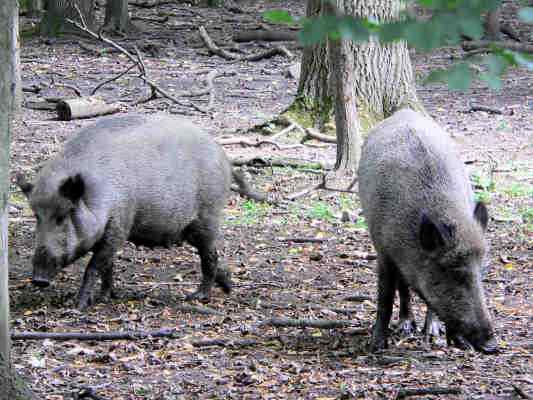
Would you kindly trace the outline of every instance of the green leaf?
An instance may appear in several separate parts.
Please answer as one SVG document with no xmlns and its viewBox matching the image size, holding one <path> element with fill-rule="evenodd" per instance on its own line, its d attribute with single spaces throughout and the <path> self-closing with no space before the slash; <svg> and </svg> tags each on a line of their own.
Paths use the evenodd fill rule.
<svg viewBox="0 0 533 400">
<path fill-rule="evenodd" d="M 521 9 L 520 9 L 518 13 L 519 18 L 524 22 L 527 23 L 533 23 L 533 7 L 525 7 Z"/>
<path fill-rule="evenodd" d="M 296 21 L 294 19 L 286 10 L 270 10 L 263 13 L 263 17 L 267 22 L 279 24 L 290 24 Z"/>
<path fill-rule="evenodd" d="M 472 73 L 467 64 L 465 63 L 460 63 L 455 65 L 451 68 L 448 73 L 447 80 L 448 86 L 450 90 L 456 90 L 460 91 L 465 90 L 469 88 L 472 80 Z"/>
</svg>

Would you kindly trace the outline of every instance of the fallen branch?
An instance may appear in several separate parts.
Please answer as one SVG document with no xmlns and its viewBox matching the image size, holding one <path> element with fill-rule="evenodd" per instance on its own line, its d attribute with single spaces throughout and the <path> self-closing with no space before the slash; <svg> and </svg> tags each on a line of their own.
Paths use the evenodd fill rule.
<svg viewBox="0 0 533 400">
<path fill-rule="evenodd" d="M 503 111 L 499 109 L 490 107 L 475 103 L 471 103 L 468 112 L 475 112 L 480 111 L 489 113 L 494 114 L 499 114 L 499 115 L 503 114 Z"/>
<path fill-rule="evenodd" d="M 62 340 L 98 341 L 117 340 L 138 340 L 150 337 L 174 337 L 176 333 L 176 329 L 159 329 L 161 330 L 149 331 L 132 331 L 110 332 L 94 332 L 90 333 L 74 332 L 34 332 L 30 331 L 20 332 L 14 332 L 10 335 L 12 340 L 42 340 L 46 339 L 53 340 Z"/>
<path fill-rule="evenodd" d="M 150 2 L 151 1 L 137 2 L 130 2 L 129 4 L 136 7 L 143 8 L 152 8 L 157 7 L 163 5 L 171 4 L 175 4 L 178 2 L 175 0 L 158 0 L 160 1 L 156 1 Z"/>
<path fill-rule="evenodd" d="M 231 138 L 219 139 L 217 141 L 221 146 L 230 145 L 237 145 L 235 144 L 246 146 L 258 147 L 264 144 L 273 145 L 279 150 L 281 149 L 281 145 L 271 140 L 259 139 L 252 140 L 242 137 L 235 137 Z"/>
<path fill-rule="evenodd" d="M 359 302 L 370 301 L 374 300 L 372 298 L 368 296 L 358 295 L 349 295 L 344 297 L 340 300 L 342 301 Z"/>
<path fill-rule="evenodd" d="M 325 168 L 320 162 L 290 159 L 276 157 L 262 156 L 255 156 L 240 156 L 231 160 L 232 164 L 235 166 L 241 166 L 246 165 L 258 167 L 269 167 L 273 166 L 282 167 L 301 168 L 314 169 L 316 170 Z"/>
<path fill-rule="evenodd" d="M 400 389 L 394 398 L 397 400 L 412 396 L 433 395 L 448 395 L 452 394 L 454 395 L 458 395 L 462 393 L 462 389 L 455 387 L 427 387 L 429 388 L 406 389 Z"/>
<path fill-rule="evenodd" d="M 91 96 L 92 96 L 102 87 L 114 81 L 119 79 L 130 71 L 138 65 L 134 64 L 133 64 L 123 71 L 114 77 L 111 78 L 102 82 L 95 87 L 91 92 Z"/>
<path fill-rule="evenodd" d="M 173 306 L 176 309 L 183 312 L 195 313 L 203 315 L 209 315 L 224 316 L 225 314 L 219 311 L 209 308 L 201 306 L 198 306 L 190 304 L 177 304 Z"/>
<path fill-rule="evenodd" d="M 289 126 L 283 129 L 270 137 L 271 140 L 275 140 L 282 136 L 283 136 L 291 131 L 297 127 L 297 124 L 295 123 L 291 123 Z"/>
<path fill-rule="evenodd" d="M 321 189 L 324 189 L 325 185 L 323 181 L 319 183 L 311 186 L 307 188 L 300 191 L 289 194 L 285 196 L 285 199 L 290 201 L 295 200 L 299 198 L 304 197 L 311 193 Z"/>
<path fill-rule="evenodd" d="M 199 26 L 199 32 L 200 36 L 206 46 L 211 53 L 219 56 L 229 61 L 237 59 L 238 57 L 219 47 L 213 41 L 208 34 L 204 26 Z"/>
<path fill-rule="evenodd" d="M 474 42 L 467 41 L 463 42 L 462 46 L 465 51 L 469 51 L 483 48 L 487 48 L 491 52 L 491 47 L 500 48 L 506 49 L 514 51 L 532 54 L 533 52 L 533 45 L 524 43 L 519 43 L 508 41 L 495 41 L 481 40 L 479 41 L 472 41 Z"/>
<path fill-rule="evenodd" d="M 283 32 L 268 30 L 254 30 L 252 31 L 246 31 L 238 32 L 234 33 L 233 37 L 233 41 L 240 43 L 242 42 L 259 41 L 296 41 L 298 38 L 298 32 Z"/>
<path fill-rule="evenodd" d="M 282 242 L 304 243 L 321 243 L 326 242 L 330 240 L 329 238 L 325 238 L 307 237 L 309 238 L 301 237 L 287 237 L 285 238 L 279 238 L 278 240 Z"/>
<path fill-rule="evenodd" d="M 337 141 L 336 137 L 335 137 L 328 135 L 323 134 L 312 128 L 305 128 L 304 130 L 307 136 L 302 139 L 302 142 L 310 138 L 329 143 L 337 143 Z"/>
<path fill-rule="evenodd" d="M 522 389 L 518 386 L 514 384 L 512 385 L 514 390 L 518 395 L 520 397 L 527 400 L 532 400 L 533 398 L 533 397 L 529 395 Z"/>
<path fill-rule="evenodd" d="M 207 110 L 191 102 L 185 103 L 177 99 L 164 90 L 146 76 L 147 74 L 145 67 L 139 52 L 136 47 L 137 59 L 123 47 L 112 40 L 104 37 L 101 33 L 97 34 L 92 31 L 84 24 L 82 25 L 71 19 L 67 18 L 66 21 L 72 24 L 96 40 L 100 41 L 109 45 L 116 49 L 126 56 L 139 70 L 138 78 L 142 80 L 151 87 L 152 93 L 150 99 L 157 93 L 170 100 L 174 103 L 184 107 L 191 107 L 200 112 L 207 113 Z M 81 13 L 78 9 L 78 12 L 81 16 Z"/>
<path fill-rule="evenodd" d="M 327 329 L 331 329 L 357 325 L 359 324 L 359 321 L 343 320 L 329 320 L 307 319 L 298 319 L 276 318 L 272 318 L 262 324 L 277 327 L 287 327 L 308 328 Z"/>
<path fill-rule="evenodd" d="M 235 348 L 240 347 L 244 347 L 253 346 L 259 344 L 260 342 L 254 339 L 226 339 L 218 338 L 216 339 L 210 339 L 195 341 L 191 342 L 192 346 L 199 348 L 208 347 L 212 347 L 216 346 L 225 348 L 230 347 Z"/>
<path fill-rule="evenodd" d="M 271 58 L 277 55 L 281 55 L 285 56 L 290 59 L 292 59 L 293 55 L 286 47 L 282 46 L 277 46 L 273 48 L 260 53 L 241 57 L 235 59 L 235 62 L 244 61 L 259 61 L 259 60 Z"/>
<path fill-rule="evenodd" d="M 244 61 L 257 61 L 263 59 L 272 57 L 276 55 L 284 55 L 290 58 L 294 57 L 291 52 L 283 46 L 279 46 L 265 51 L 261 53 L 245 56 L 238 56 L 223 49 L 217 46 L 213 40 L 211 39 L 204 26 L 199 26 L 199 32 L 200 36 L 206 46 L 211 53 L 217 55 L 226 60 L 231 61 L 237 62 Z"/>
</svg>

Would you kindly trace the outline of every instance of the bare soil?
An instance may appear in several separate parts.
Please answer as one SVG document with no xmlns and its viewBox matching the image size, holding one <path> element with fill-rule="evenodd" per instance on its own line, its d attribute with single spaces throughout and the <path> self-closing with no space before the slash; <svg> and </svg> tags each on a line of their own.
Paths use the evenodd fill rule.
<svg viewBox="0 0 533 400">
<path fill-rule="evenodd" d="M 89 388 L 102 399 L 382 399 L 393 399 L 401 388 L 460 388 L 461 394 L 440 396 L 449 399 L 521 399 L 518 389 L 533 396 L 533 311 L 532 307 L 533 203 L 533 74 L 513 68 L 506 76 L 504 89 L 495 93 L 479 81 L 466 93 L 451 92 L 443 85 L 420 86 L 419 95 L 430 113 L 457 139 L 480 196 L 489 201 L 491 261 L 483 281 L 502 349 L 499 355 L 486 355 L 450 348 L 441 337 L 426 347 L 420 334 L 409 337 L 393 336 L 389 349 L 381 354 L 368 354 L 368 339 L 375 312 L 375 255 L 362 219 L 357 196 L 321 191 L 287 205 L 276 207 L 251 202 L 234 195 L 228 205 L 220 242 L 220 254 L 234 275 L 235 289 L 228 297 L 217 289 L 208 308 L 219 313 L 210 315 L 183 311 L 183 299 L 200 281 L 199 261 L 192 248 L 150 249 L 126 245 L 117 257 L 115 268 L 120 299 L 79 312 L 74 308 L 80 281 L 88 256 L 63 271 L 48 290 L 39 290 L 30 285 L 34 219 L 22 195 L 13 184 L 10 211 L 10 286 L 13 331 L 74 332 L 175 329 L 174 338 L 151 338 L 134 341 L 13 341 L 13 364 L 41 398 L 52 400 L 81 398 L 80 391 Z M 258 133 L 247 133 L 251 127 L 274 118 L 293 101 L 298 81 L 286 73 L 302 54 L 295 43 L 283 43 L 297 56 L 293 60 L 280 56 L 255 62 L 229 62 L 208 53 L 196 30 L 203 24 L 213 39 L 228 50 L 251 54 L 273 45 L 259 42 L 236 44 L 231 41 L 232 31 L 258 28 L 265 8 L 287 8 L 301 16 L 304 1 L 241 2 L 242 13 L 174 4 L 159 7 L 159 12 L 173 13 L 166 24 L 135 20 L 145 30 L 118 41 L 125 45 L 160 51 L 156 58 L 143 50 L 145 66 L 152 79 L 171 93 L 201 88 L 204 75 L 214 69 L 237 74 L 215 80 L 215 108 L 207 114 L 160 99 L 137 106 L 129 105 L 150 93 L 132 73 L 98 91 L 107 101 L 122 101 L 124 112 L 152 113 L 158 111 L 184 114 L 215 136 L 245 134 L 254 139 Z M 74 95 L 70 89 L 50 83 L 74 85 L 87 95 L 98 83 L 123 71 L 128 65 L 124 56 L 108 52 L 100 56 L 80 48 L 77 39 L 45 40 L 30 36 L 24 40 L 21 57 L 24 86 L 44 85 L 40 94 L 25 93 L 25 101 Z M 40 163 L 52 157 L 75 131 L 95 119 L 59 122 L 53 112 L 23 109 L 12 139 L 12 169 L 33 176 Z M 276 195 L 302 189 L 318 181 L 310 171 L 276 168 L 248 168 L 255 186 Z M 280 150 L 267 144 L 259 148 L 227 146 L 229 155 L 277 155 L 333 164 L 335 155 L 334 145 L 320 144 Z M 273 317 L 350 320 L 350 327 L 323 330 L 314 328 L 276 328 L 263 323 Z M 420 81 L 431 68 L 446 66 L 463 55 L 459 49 L 447 48 L 428 54 L 412 54 Z M 503 115 L 469 111 L 471 101 L 503 110 Z M 157 18 L 155 10 L 132 7 L 133 16 Z M 415 309 L 421 326 L 425 307 L 418 301 Z M 209 96 L 186 99 L 205 107 Z M 284 238 L 314 238 L 322 241 L 298 243 Z M 350 221 L 341 223 L 341 212 L 347 211 Z M 359 296 L 358 301 L 346 301 L 346 296 Z M 221 339 L 208 346 L 207 339 Z M 291 142 L 290 136 L 279 141 Z"/>
</svg>

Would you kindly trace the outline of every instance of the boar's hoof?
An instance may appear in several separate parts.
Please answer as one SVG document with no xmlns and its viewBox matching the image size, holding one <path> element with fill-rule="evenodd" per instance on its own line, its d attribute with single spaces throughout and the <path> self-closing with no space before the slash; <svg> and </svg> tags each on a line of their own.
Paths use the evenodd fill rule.
<svg viewBox="0 0 533 400">
<path fill-rule="evenodd" d="M 456 334 L 453 335 L 447 334 L 447 342 L 448 346 L 452 345 L 462 350 L 474 350 L 474 346 L 465 338 L 462 335 Z"/>
<path fill-rule="evenodd" d="M 224 291 L 224 293 L 228 294 L 231 292 L 232 286 L 231 275 L 230 271 L 226 270 L 227 269 L 218 268 L 216 275 L 215 281 L 220 288 Z"/>
<path fill-rule="evenodd" d="M 50 283 L 48 280 L 40 278 L 33 278 L 32 280 L 32 284 L 41 288 L 49 287 Z"/>
<path fill-rule="evenodd" d="M 78 302 L 78 310 L 83 311 L 87 309 L 90 306 L 95 303 L 94 296 L 91 294 L 80 294 Z"/>
<path fill-rule="evenodd" d="M 400 320 L 396 329 L 401 335 L 405 336 L 409 336 L 415 333 L 416 331 L 416 324 L 414 320 L 410 318 L 406 318 L 404 319 L 400 319 Z"/>
<path fill-rule="evenodd" d="M 376 334 L 374 333 L 372 337 L 370 346 L 370 350 L 372 353 L 377 352 L 378 352 L 387 348 L 388 346 L 387 342 L 387 338 L 382 334 Z"/>
<path fill-rule="evenodd" d="M 208 303 L 210 300 L 210 289 L 200 286 L 200 288 L 196 291 L 190 294 L 189 294 L 185 297 L 185 301 L 189 302 L 192 301 L 196 301 L 194 300 L 204 303 Z"/>
</svg>

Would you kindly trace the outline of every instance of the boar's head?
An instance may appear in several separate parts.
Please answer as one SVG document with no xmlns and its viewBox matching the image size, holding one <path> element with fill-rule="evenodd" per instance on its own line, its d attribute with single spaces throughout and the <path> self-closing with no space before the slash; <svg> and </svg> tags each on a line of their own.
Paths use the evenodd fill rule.
<svg viewBox="0 0 533 400">
<path fill-rule="evenodd" d="M 467 215 L 461 220 L 454 220 L 450 223 L 433 220 L 426 213 L 422 212 L 418 235 L 423 254 L 423 260 L 415 288 L 428 304 L 445 323 L 448 341 L 462 348 L 474 348 L 479 351 L 490 353 L 498 351 L 490 316 L 486 304 L 481 279 L 481 272 L 487 252 L 487 246 L 484 236 L 488 220 L 487 208 L 481 203 L 477 203 L 473 215 Z"/>
<path fill-rule="evenodd" d="M 37 221 L 35 237 L 36 245 L 33 260 L 33 274 L 32 281 L 36 286 L 46 287 L 60 270 L 80 256 L 80 236 L 82 220 L 79 210 L 79 203 L 85 192 L 85 184 L 81 174 L 76 174 L 72 176 L 60 177 L 52 175 L 41 176 L 35 184 L 29 183 L 20 173 L 17 177 L 17 183 L 28 199 Z"/>
</svg>

